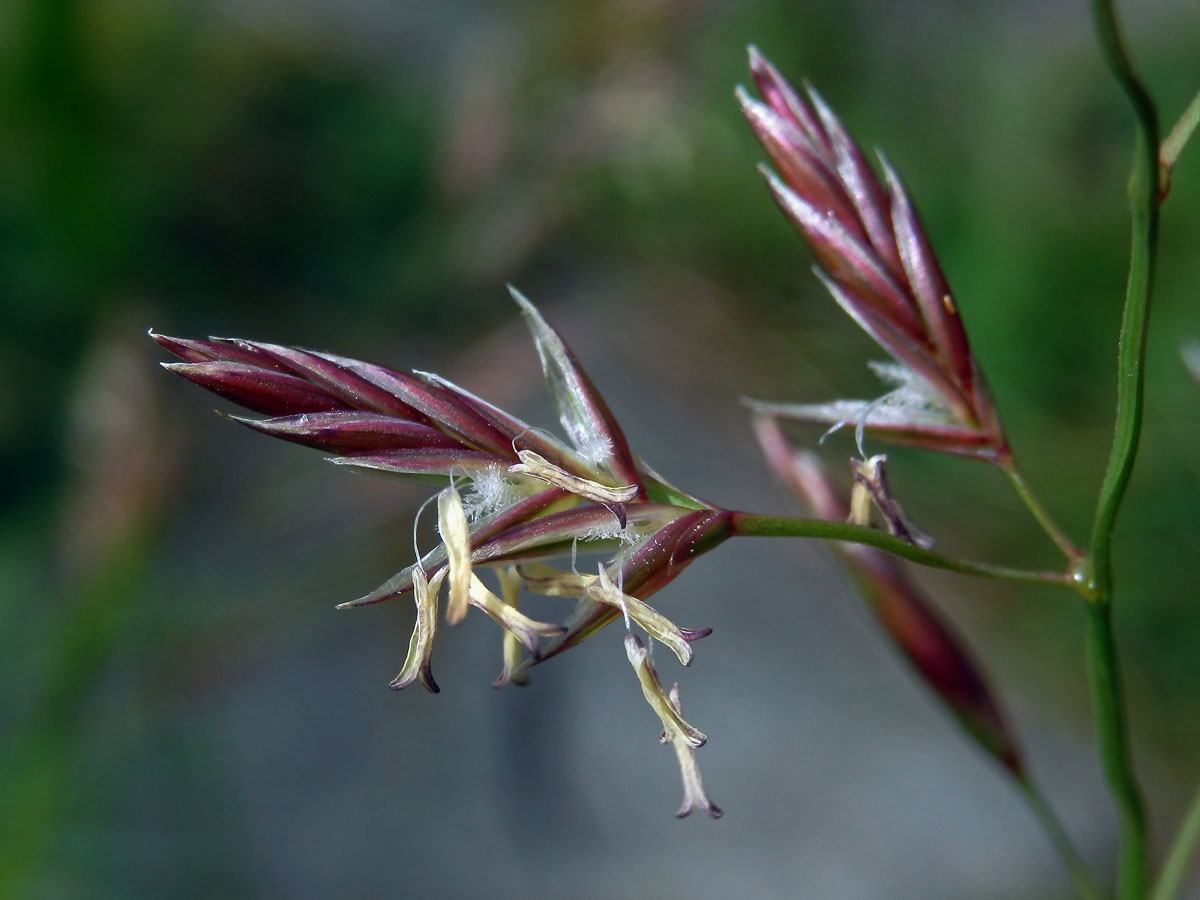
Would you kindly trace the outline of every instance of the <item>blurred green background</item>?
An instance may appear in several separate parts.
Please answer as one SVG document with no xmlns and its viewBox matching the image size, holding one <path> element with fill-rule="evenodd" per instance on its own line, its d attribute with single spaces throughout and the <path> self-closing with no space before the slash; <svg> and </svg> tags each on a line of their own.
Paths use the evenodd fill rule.
<svg viewBox="0 0 1200 900">
<path fill-rule="evenodd" d="M 1123 188 L 1131 143 L 1129 115 L 1096 58 L 1083 3 L 616 0 L 567 3 L 227 0 L 7 0 L 0 8 L 0 743 L 0 896 L 17 898 L 264 897 L 1067 897 L 1059 866 L 1003 779 L 965 744 L 888 650 L 818 547 L 729 544 L 664 593 L 662 606 L 687 625 L 715 627 L 683 681 L 689 716 L 711 735 L 700 761 L 725 820 L 675 822 L 676 774 L 643 708 L 614 630 L 536 672 L 530 689 L 492 693 L 500 642 L 474 622 L 439 639 L 439 698 L 385 690 L 406 649 L 410 609 L 331 610 L 406 565 L 419 487 L 353 477 L 210 416 L 211 398 L 162 373 L 147 327 L 185 336 L 223 334 L 317 347 L 394 366 L 433 369 L 518 412 L 548 423 L 534 358 L 502 285 L 519 284 L 574 343 L 643 457 L 681 486 L 731 507 L 791 512 L 756 457 L 739 396 L 801 401 L 879 393 L 863 363 L 880 355 L 821 293 L 804 250 L 769 200 L 754 167 L 761 157 L 731 98 L 753 41 L 789 76 L 812 80 L 866 146 L 883 146 L 918 200 L 1025 471 L 1073 535 L 1083 538 L 1107 449 L 1127 233 Z M 1161 840 L 1196 780 L 1200 727 L 1200 528 L 1200 390 L 1179 364 L 1178 342 L 1200 334 L 1200 150 L 1185 151 L 1164 216 L 1143 452 L 1118 532 L 1119 626 L 1140 760 Z M 1068 596 L 925 577 L 991 669 L 1039 773 L 1090 859 L 1106 870 L 1114 834 L 1089 742 L 1078 608 Z M 892 483 L 911 515 L 949 551 L 1028 565 L 1054 564 L 1053 552 L 995 474 L 976 464 L 892 451 Z M 1200 84 L 1200 8 L 1149 1 L 1125 4 L 1133 46 L 1169 123 Z M 836 466 L 851 452 L 844 435 L 823 448 Z"/>
</svg>

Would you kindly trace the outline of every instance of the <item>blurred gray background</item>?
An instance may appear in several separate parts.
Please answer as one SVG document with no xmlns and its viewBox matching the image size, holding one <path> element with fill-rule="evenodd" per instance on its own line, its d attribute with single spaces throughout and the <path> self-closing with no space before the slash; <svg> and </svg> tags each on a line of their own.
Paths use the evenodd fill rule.
<svg viewBox="0 0 1200 900">
<path fill-rule="evenodd" d="M 1097 60 L 1083 3 L 621 0 L 568 3 L 9 0 L 0 14 L 0 462 L 0 897 L 1054 898 L 1071 896 L 1065 874 L 1009 783 L 959 733 L 900 662 L 820 545 L 734 540 L 699 562 L 654 602 L 683 625 L 715 628 L 686 672 L 659 653 L 664 680 L 681 680 L 687 717 L 710 736 L 699 763 L 725 818 L 676 820 L 678 775 L 612 628 L 535 671 L 529 688 L 490 689 L 499 667 L 499 632 L 480 616 L 440 635 L 435 664 L 441 695 L 387 690 L 404 657 L 413 613 L 406 603 L 334 612 L 411 561 L 411 519 L 427 488 L 334 470 L 314 452 L 268 440 L 212 416 L 213 399 L 162 372 L 147 327 L 182 336 L 231 335 L 315 347 L 392 366 L 436 371 L 535 423 L 552 424 L 535 358 L 503 283 L 518 284 L 572 344 L 642 457 L 679 486 L 731 508 L 795 513 L 760 462 L 739 397 L 811 401 L 879 393 L 864 363 L 881 355 L 822 294 L 805 251 L 770 201 L 754 167 L 762 157 L 731 98 L 753 41 L 795 80 L 810 78 L 866 146 L 884 146 L 919 202 L 1025 471 L 1072 534 L 1083 537 L 1106 454 L 1127 233 L 1123 188 L 1131 139 L 1127 112 Z M 1178 363 L 1178 340 L 1199 333 L 1200 157 L 1185 152 L 1163 220 L 1163 258 L 1151 345 L 1145 449 L 1118 534 L 1119 620 L 1139 756 L 1160 841 L 1173 825 L 1197 776 L 1200 622 L 1197 592 L 1200 392 Z M 920 574 L 989 669 L 1041 781 L 1087 857 L 1108 873 L 1115 833 L 1090 741 L 1079 610 L 1070 596 Z M 910 513 L 948 552 L 1033 566 L 1055 564 L 1054 551 L 987 467 L 892 450 L 892 483 Z M 1200 82 L 1196 4 L 1123 3 L 1136 53 L 1170 122 Z M 821 449 L 839 471 L 852 445 L 839 435 Z"/>
</svg>

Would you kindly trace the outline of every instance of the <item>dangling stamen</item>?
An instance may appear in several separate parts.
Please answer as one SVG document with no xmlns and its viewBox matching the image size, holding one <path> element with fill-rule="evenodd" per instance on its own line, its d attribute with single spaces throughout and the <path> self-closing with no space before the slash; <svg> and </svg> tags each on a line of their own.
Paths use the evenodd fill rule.
<svg viewBox="0 0 1200 900">
<path fill-rule="evenodd" d="M 682 805 L 676 813 L 677 818 L 685 817 L 698 807 L 704 808 L 712 818 L 720 818 L 724 812 L 709 799 L 705 790 L 696 758 L 694 749 L 685 742 L 674 739 L 670 733 L 664 732 L 659 739 L 666 743 L 670 743 L 676 753 L 682 779 L 684 794 Z M 669 703 L 678 715 L 682 715 L 679 686 L 676 682 L 669 695 Z"/>
<path fill-rule="evenodd" d="M 508 471 L 513 474 L 530 476 L 604 506 L 616 516 L 622 528 L 626 525 L 626 516 L 622 504 L 633 499 L 639 490 L 637 484 L 612 487 L 570 473 L 531 450 L 518 450 L 517 454 L 521 462 L 510 466 Z"/>
<path fill-rule="evenodd" d="M 647 702 L 658 716 L 671 740 L 681 742 L 692 748 L 699 748 L 706 743 L 706 736 L 684 720 L 668 699 L 655 669 L 648 659 L 646 651 L 641 642 L 634 634 L 628 634 L 625 638 L 625 646 L 628 658 L 637 675 Z"/>
<path fill-rule="evenodd" d="M 465 617 L 469 601 L 471 578 L 470 539 L 468 526 L 461 498 L 453 484 L 438 493 L 439 530 L 447 551 L 450 590 L 446 613 L 447 624 L 455 625 Z"/>
<path fill-rule="evenodd" d="M 889 533 L 917 546 L 929 549 L 934 545 L 934 540 L 910 522 L 900 504 L 893 496 L 887 482 L 884 466 L 887 457 L 881 454 L 864 461 L 850 459 L 854 483 L 851 496 L 852 520 L 857 524 L 867 524 L 870 504 L 874 505 L 886 523 Z"/>
<path fill-rule="evenodd" d="M 427 580 L 424 570 L 417 566 L 412 572 L 416 618 L 407 656 L 401 671 L 389 685 L 392 689 L 400 690 L 419 680 L 433 694 L 440 690 L 432 675 L 430 662 L 437 628 L 437 597 L 447 570 L 441 568 L 431 580 Z"/>
<path fill-rule="evenodd" d="M 509 683 L 517 684 L 522 686 L 528 684 L 528 675 L 521 654 L 521 645 L 517 637 L 509 631 L 505 629 L 502 640 L 502 653 L 503 665 L 501 673 L 492 683 L 493 688 L 499 688 Z M 500 600 L 508 606 L 517 609 L 522 579 L 515 565 L 497 569 L 496 572 L 501 588 Z"/>
<path fill-rule="evenodd" d="M 557 624 L 539 622 L 531 619 L 518 611 L 515 606 L 507 604 L 488 589 L 478 577 L 472 573 L 469 578 L 469 602 L 481 609 L 517 640 L 536 658 L 538 654 L 538 637 L 561 634 L 565 629 Z"/>
</svg>

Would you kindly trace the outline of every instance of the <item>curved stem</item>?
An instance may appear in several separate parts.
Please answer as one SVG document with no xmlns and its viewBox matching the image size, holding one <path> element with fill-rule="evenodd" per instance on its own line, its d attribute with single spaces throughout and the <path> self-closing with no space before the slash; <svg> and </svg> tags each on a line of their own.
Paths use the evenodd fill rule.
<svg viewBox="0 0 1200 900">
<path fill-rule="evenodd" d="M 1054 845 L 1060 858 L 1067 868 L 1079 896 L 1085 900 L 1104 900 L 1104 892 L 1087 865 L 1074 846 L 1065 830 L 1045 798 L 1032 779 L 1027 777 L 1019 779 L 1019 786 L 1033 813 L 1040 823 Z"/>
<path fill-rule="evenodd" d="M 1120 900 L 1139 900 L 1144 896 L 1147 861 L 1147 837 L 1141 793 L 1132 764 L 1125 707 L 1111 617 L 1112 590 L 1111 539 L 1116 519 L 1128 484 L 1139 443 L 1143 406 L 1145 346 L 1157 242 L 1159 206 L 1159 129 L 1156 109 L 1149 95 L 1133 71 L 1119 32 L 1112 0 L 1091 0 L 1093 24 L 1104 60 L 1133 109 L 1136 125 L 1134 160 L 1128 186 L 1132 224 L 1130 263 L 1118 351 L 1117 410 L 1112 447 L 1100 491 L 1090 542 L 1090 561 L 1085 577 L 1089 591 L 1087 641 L 1089 679 L 1095 710 L 1097 734 L 1106 779 L 1118 811 L 1121 840 L 1118 875 Z"/>
<path fill-rule="evenodd" d="M 1158 122 L 1155 108 L 1143 86 L 1133 74 L 1119 37 L 1109 0 L 1091 0 L 1097 31 L 1108 63 L 1134 109 L 1137 122 L 1135 156 L 1129 183 L 1132 228 L 1130 261 L 1118 353 L 1117 411 L 1113 443 L 1101 490 L 1092 533 L 1091 550 L 1098 584 L 1111 584 L 1110 541 L 1115 520 L 1128 483 L 1139 441 L 1142 420 L 1146 332 L 1156 253 L 1159 210 L 1157 187 Z"/>
<path fill-rule="evenodd" d="M 848 542 L 870 546 L 925 566 L 964 574 L 1016 582 L 1048 585 L 1076 589 L 1075 580 L 1066 573 L 1028 570 L 994 565 L 951 557 L 920 547 L 873 528 L 845 523 L 794 517 L 781 517 L 738 512 L 732 514 L 731 527 L 733 536 L 813 538 Z"/>
<path fill-rule="evenodd" d="M 1049 513 L 1026 482 L 1010 456 L 996 464 L 1034 518 L 1067 558 L 1073 562 L 1080 560 L 1084 555 L 1056 524 Z"/>
<path fill-rule="evenodd" d="M 1181 885 L 1200 842 L 1200 788 L 1192 799 L 1182 825 L 1172 845 L 1155 888 L 1151 896 L 1151 900 L 1173 900 Z"/>
</svg>

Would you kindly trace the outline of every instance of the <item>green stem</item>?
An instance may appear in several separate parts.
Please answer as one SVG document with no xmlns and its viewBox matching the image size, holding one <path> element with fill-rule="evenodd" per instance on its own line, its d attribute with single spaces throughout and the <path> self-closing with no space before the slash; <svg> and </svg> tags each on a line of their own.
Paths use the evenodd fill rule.
<svg viewBox="0 0 1200 900">
<path fill-rule="evenodd" d="M 1057 525 L 1022 476 L 1012 459 L 1009 457 L 996 464 L 1034 518 L 1069 560 L 1073 562 L 1079 561 L 1084 555 Z"/>
<path fill-rule="evenodd" d="M 1085 900 L 1104 900 L 1105 893 L 1078 852 L 1044 796 L 1033 781 L 1027 777 L 1019 779 L 1019 786 L 1033 813 L 1040 823 L 1054 845 L 1062 861 L 1067 868 L 1079 896 Z"/>
<path fill-rule="evenodd" d="M 1117 408 L 1112 447 L 1100 491 L 1091 537 L 1089 566 L 1086 573 L 1088 625 L 1087 632 L 1088 669 L 1103 769 L 1118 812 L 1121 840 L 1118 865 L 1119 900 L 1141 900 L 1146 889 L 1147 837 L 1141 794 L 1131 759 L 1125 704 L 1112 625 L 1111 605 L 1113 590 L 1111 555 L 1112 532 L 1131 474 L 1139 442 L 1143 407 L 1145 346 L 1156 252 L 1159 208 L 1158 177 L 1159 130 L 1156 110 L 1150 96 L 1133 71 L 1119 33 L 1112 0 L 1091 0 L 1092 15 L 1098 42 L 1105 61 L 1133 109 L 1136 125 L 1134 160 L 1128 186 L 1132 225 L 1130 263 L 1118 350 Z"/>
<path fill-rule="evenodd" d="M 1095 711 L 1097 735 L 1103 772 L 1118 810 L 1120 837 L 1120 850 L 1118 864 L 1118 900 L 1140 900 L 1145 894 L 1147 847 L 1145 819 L 1140 791 L 1132 762 L 1128 733 L 1128 726 L 1121 688 L 1119 663 L 1112 631 L 1111 604 L 1106 600 L 1087 603 L 1087 671 Z"/>
<path fill-rule="evenodd" d="M 873 528 L 845 523 L 794 517 L 781 517 L 734 512 L 731 524 L 733 536 L 813 538 L 849 542 L 873 547 L 925 566 L 959 573 L 1015 582 L 1047 585 L 1076 589 L 1074 579 L 1066 573 L 1027 570 L 994 565 L 950 557 L 915 545 Z"/>
<path fill-rule="evenodd" d="M 1171 175 L 1180 154 L 1200 124 L 1200 92 L 1198 92 L 1178 120 L 1160 146 L 1158 154 L 1158 160 L 1160 168 L 1160 197 L 1165 197 L 1169 189 Z"/>
<path fill-rule="evenodd" d="M 1159 212 L 1157 182 L 1158 123 L 1155 108 L 1146 91 L 1133 74 L 1119 39 L 1109 0 L 1092 0 L 1097 29 L 1106 59 L 1134 109 L 1137 122 L 1135 154 L 1129 185 L 1132 227 L 1130 262 L 1118 353 L 1117 411 L 1113 443 L 1099 498 L 1092 535 L 1091 550 L 1097 583 L 1104 588 L 1111 584 L 1110 540 L 1115 520 L 1129 480 L 1138 445 L 1142 420 L 1146 332 L 1156 253 Z"/>
<path fill-rule="evenodd" d="M 1151 900 L 1172 900 L 1178 891 L 1187 872 L 1193 856 L 1200 844 L 1200 788 L 1192 799 L 1182 825 L 1169 851 L 1157 884 L 1151 896 Z"/>
</svg>

